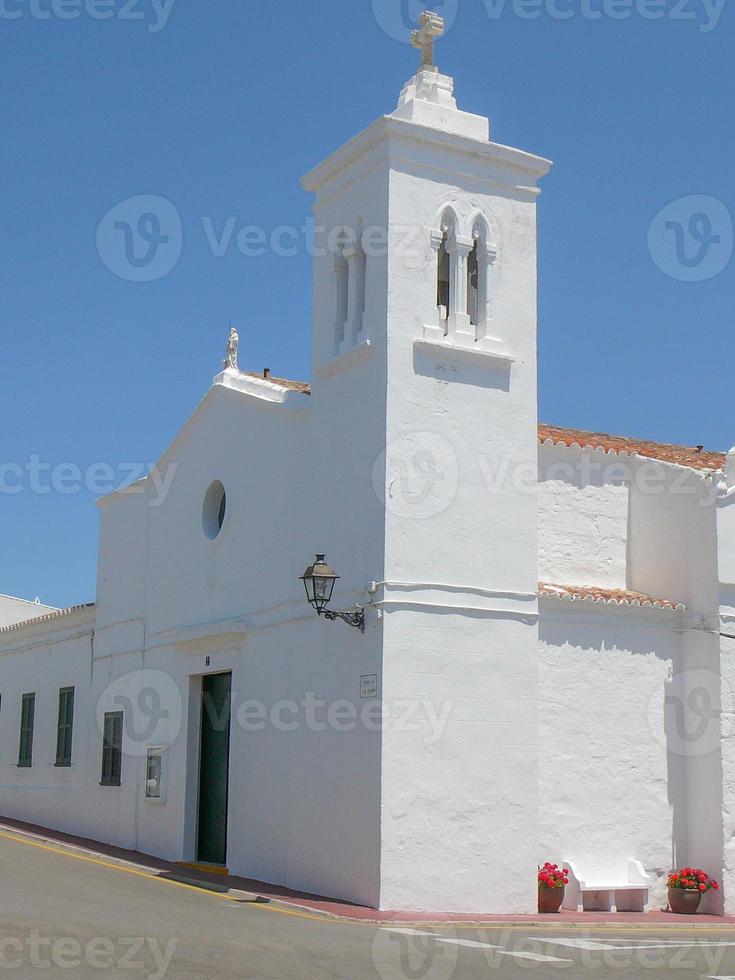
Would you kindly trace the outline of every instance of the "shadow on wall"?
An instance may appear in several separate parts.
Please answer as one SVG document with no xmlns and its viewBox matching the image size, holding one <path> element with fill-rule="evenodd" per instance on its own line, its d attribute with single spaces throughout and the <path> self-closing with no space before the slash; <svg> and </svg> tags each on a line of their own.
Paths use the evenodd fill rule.
<svg viewBox="0 0 735 980">
<path fill-rule="evenodd" d="M 567 847 L 566 856 L 572 860 L 581 840 L 590 841 L 589 858 L 638 858 L 658 880 L 657 896 L 665 897 L 665 875 L 673 868 L 694 864 L 721 881 L 723 857 L 719 650 L 715 638 L 705 635 L 691 639 L 670 629 L 632 623 L 619 613 L 620 622 L 572 623 L 540 621 L 541 740 L 560 796 L 559 804 L 545 809 L 549 839 Z M 702 912 L 722 913 L 723 891 L 706 894 Z M 630 853 L 605 854 L 605 850 L 628 848 Z"/>
<path fill-rule="evenodd" d="M 721 883 L 723 878 L 724 835 L 722 819 L 723 793 L 722 735 L 721 728 L 722 687 L 719 666 L 719 648 L 708 652 L 701 643 L 699 651 L 685 650 L 672 659 L 672 668 L 664 687 L 664 727 L 667 749 L 668 789 L 672 813 L 672 869 L 690 865 L 701 867 Z M 710 891 L 704 898 L 700 911 L 719 914 L 724 911 L 725 889 L 724 882 L 721 891 Z"/>
<path fill-rule="evenodd" d="M 442 349 L 441 360 L 418 348 L 414 348 L 414 369 L 416 374 L 455 384 L 494 389 L 508 393 L 510 388 L 511 364 L 498 361 L 480 365 L 476 364 L 476 355 L 471 351 L 465 352 L 460 349 Z"/>
</svg>

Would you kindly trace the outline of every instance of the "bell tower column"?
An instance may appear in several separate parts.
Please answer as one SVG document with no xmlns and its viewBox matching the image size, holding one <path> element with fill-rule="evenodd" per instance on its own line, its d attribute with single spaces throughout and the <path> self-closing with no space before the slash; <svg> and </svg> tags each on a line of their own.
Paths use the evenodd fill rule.
<svg viewBox="0 0 735 980">
<path fill-rule="evenodd" d="M 383 736 L 381 854 L 381 903 L 384 908 L 486 913 L 533 913 L 537 907 L 538 612 L 537 540 L 536 201 L 549 161 L 491 142 L 489 120 L 457 109 L 453 80 L 425 62 L 404 88 L 397 110 L 389 118 L 389 220 L 385 509 L 385 575 L 376 597 L 384 616 L 383 697 L 389 712 Z M 440 264 L 443 246 L 449 256 L 447 319 L 443 330 L 437 296 L 447 294 Z M 399 247 L 410 228 L 412 248 Z"/>
<path fill-rule="evenodd" d="M 435 68 L 434 42 L 441 34 L 441 19 L 427 13 L 415 38 L 423 64 L 404 87 L 397 106 L 306 176 L 304 186 L 316 194 L 315 216 L 325 235 L 359 227 L 365 267 L 350 275 L 326 248 L 315 260 L 313 371 L 313 422 L 329 433 L 319 471 L 328 475 L 332 537 L 321 546 L 341 569 L 352 568 L 351 578 L 340 581 L 342 607 L 349 605 L 346 593 L 372 582 L 360 659 L 379 663 L 380 696 L 385 708 L 376 768 L 365 773 L 379 785 L 374 807 L 361 816 L 375 851 L 381 908 L 436 911 L 531 913 L 536 909 L 537 825 L 537 586 L 536 201 L 550 161 L 490 141 L 490 120 L 458 109 L 452 79 Z M 347 330 L 334 332 L 346 304 Z M 364 308 L 363 330 L 354 329 Z"/>
</svg>

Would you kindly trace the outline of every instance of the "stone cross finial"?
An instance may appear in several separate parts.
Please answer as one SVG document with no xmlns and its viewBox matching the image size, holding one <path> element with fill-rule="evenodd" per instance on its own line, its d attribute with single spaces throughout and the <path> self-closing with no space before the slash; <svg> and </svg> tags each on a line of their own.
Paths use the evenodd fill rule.
<svg viewBox="0 0 735 980">
<path fill-rule="evenodd" d="M 422 68 L 434 68 L 434 53 L 435 41 L 445 33 L 445 21 L 441 16 L 431 11 L 424 11 L 419 18 L 421 28 L 412 32 L 411 37 L 411 44 L 422 51 Z"/>
</svg>

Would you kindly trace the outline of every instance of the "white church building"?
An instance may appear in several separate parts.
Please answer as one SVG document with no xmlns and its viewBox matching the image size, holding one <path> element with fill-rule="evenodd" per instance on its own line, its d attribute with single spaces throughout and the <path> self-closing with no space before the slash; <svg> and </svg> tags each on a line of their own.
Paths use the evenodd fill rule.
<svg viewBox="0 0 735 980">
<path fill-rule="evenodd" d="M 596 870 L 642 863 L 648 909 L 664 906 L 668 871 L 692 863 L 724 883 L 706 896 L 703 911 L 735 911 L 735 456 L 540 425 L 537 412 L 536 205 L 549 160 L 491 141 L 488 119 L 458 110 L 451 80 L 432 65 L 436 17 L 424 17 L 422 67 L 403 89 L 397 109 L 371 125 L 304 177 L 326 245 L 315 253 L 311 385 L 238 369 L 236 336 L 231 338 L 226 365 L 149 477 L 101 500 L 97 602 L 63 611 L 0 597 L 0 815 L 172 860 L 225 866 L 233 874 L 382 909 L 475 913 L 532 913 L 537 908 L 537 866 L 547 860 Z M 341 576 L 319 616 L 299 580 L 317 552 Z M 331 583 L 317 584 L 316 606 L 328 599 Z"/>
</svg>

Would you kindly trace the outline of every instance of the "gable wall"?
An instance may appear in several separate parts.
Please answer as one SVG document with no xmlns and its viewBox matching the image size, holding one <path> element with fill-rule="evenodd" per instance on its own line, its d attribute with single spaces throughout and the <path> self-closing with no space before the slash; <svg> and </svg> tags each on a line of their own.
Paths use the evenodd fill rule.
<svg viewBox="0 0 735 980">
<path fill-rule="evenodd" d="M 325 550 L 343 576 L 333 606 L 348 608 L 362 595 L 355 587 L 381 570 L 383 538 L 367 521 L 367 508 L 381 509 L 370 476 L 377 453 L 367 453 L 363 439 L 350 448 L 334 437 L 316 437 L 308 399 L 300 412 L 225 388 L 216 388 L 162 463 L 174 473 L 167 493 L 160 497 L 149 479 L 142 492 L 124 492 L 102 503 L 98 620 L 94 640 L 69 653 L 68 664 L 81 693 L 75 709 L 75 753 L 68 813 L 58 805 L 54 780 L 63 780 L 40 756 L 27 777 L 13 769 L 0 805 L 0 812 L 177 860 L 196 857 L 199 683 L 205 672 L 233 672 L 228 865 L 234 873 L 369 904 L 379 904 L 380 735 L 375 729 L 344 721 L 344 703 L 361 711 L 360 677 L 380 673 L 381 626 L 374 618 L 365 636 L 342 624 L 319 620 L 307 604 L 300 575 L 317 550 Z M 172 722 L 129 741 L 121 789 L 98 786 L 101 742 L 96 715 L 115 708 L 120 694 L 134 705 L 142 689 L 153 689 Z M 44 670 L 45 649 L 34 642 L 13 662 L 18 682 L 39 693 L 39 724 L 54 727 L 58 679 Z M 143 800 L 146 745 L 164 743 L 168 790 L 165 805 Z M 208 541 L 201 526 L 202 502 L 210 482 L 221 479 L 228 493 L 226 523 L 217 541 Z M 333 403 L 360 385 L 354 376 L 334 379 L 324 413 L 335 417 Z M 360 456 L 365 482 L 350 483 L 351 455 Z M 131 730 L 145 732 L 150 720 L 138 713 Z M 318 701 L 317 720 L 312 724 L 304 703 Z M 253 727 L 246 712 L 254 710 L 266 719 Z M 370 378 L 366 378 L 361 413 L 369 398 Z"/>
</svg>

